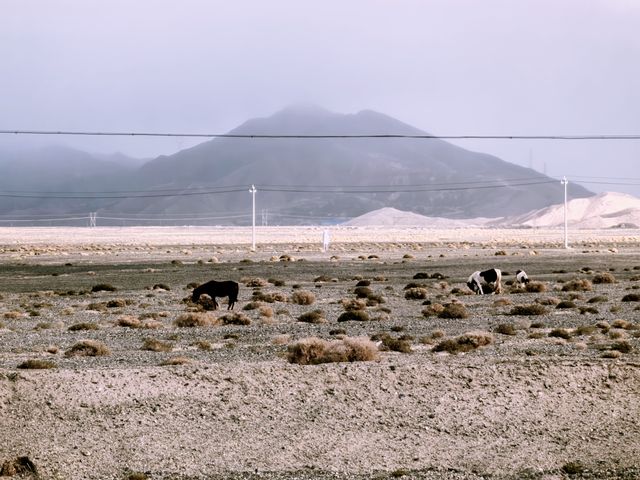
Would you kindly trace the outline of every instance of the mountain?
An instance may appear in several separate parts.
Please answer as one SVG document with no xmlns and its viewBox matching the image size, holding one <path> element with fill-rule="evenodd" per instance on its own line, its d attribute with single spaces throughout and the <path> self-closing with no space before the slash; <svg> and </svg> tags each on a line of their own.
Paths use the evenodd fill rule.
<svg viewBox="0 0 640 480">
<path fill-rule="evenodd" d="M 91 206 L 94 210 L 141 216 L 161 215 L 179 218 L 189 213 L 209 217 L 206 223 L 250 224 L 251 197 L 247 189 L 253 184 L 257 186 L 256 202 L 257 212 L 270 224 L 333 223 L 385 207 L 390 207 L 423 215 L 454 218 L 503 217 L 520 214 L 548 206 L 563 198 L 563 187 L 559 182 L 529 169 L 506 162 L 492 155 L 470 151 L 438 139 L 375 138 L 216 138 L 172 155 L 159 157 L 147 162 L 138 169 L 123 171 L 121 165 L 111 167 L 104 176 L 91 174 L 68 184 L 68 189 L 120 190 L 170 190 L 175 196 L 161 197 L 150 193 L 138 198 L 94 200 Z M 311 106 L 293 106 L 267 117 L 249 120 L 228 133 L 239 135 L 374 135 L 378 134 L 423 135 L 427 133 L 384 114 L 368 110 L 346 115 Z M 589 197 L 594 194 L 572 182 L 568 189 L 571 198 Z M 40 201 L 31 207 L 42 210 L 49 201 Z"/>
<path fill-rule="evenodd" d="M 222 214 L 249 213 L 251 199 L 247 192 L 249 184 L 257 185 L 257 212 L 267 211 L 272 223 L 305 223 L 352 217 L 380 208 L 391 207 L 424 215 L 458 218 L 509 216 L 547 206 L 563 196 L 563 188 L 559 182 L 526 168 L 511 164 L 491 155 L 469 151 L 438 139 L 376 138 L 283 139 L 279 138 L 259 139 L 217 138 L 170 156 L 163 156 L 145 164 L 136 174 L 137 182 L 147 188 L 183 188 L 239 186 L 240 192 L 197 196 L 183 196 L 158 200 L 136 199 L 124 201 L 113 207 L 125 212 Z M 366 135 L 379 134 L 424 135 L 428 133 L 380 113 L 368 110 L 343 116 L 317 107 L 297 106 L 285 109 L 269 117 L 250 120 L 228 133 L 239 135 Z M 577 184 L 569 184 L 570 197 L 586 197 L 593 194 Z M 324 190 L 320 194 L 309 190 Z"/>
</svg>

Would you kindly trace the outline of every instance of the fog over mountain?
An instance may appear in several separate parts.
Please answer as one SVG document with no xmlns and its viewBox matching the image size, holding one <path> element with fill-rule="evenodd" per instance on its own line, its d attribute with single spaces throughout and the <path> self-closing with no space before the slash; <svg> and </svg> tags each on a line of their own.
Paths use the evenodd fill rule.
<svg viewBox="0 0 640 480">
<path fill-rule="evenodd" d="M 0 159 L 7 166 L 2 185 L 3 190 L 33 190 L 55 192 L 103 192 L 83 199 L 15 199 L 2 203 L 2 213 L 55 213 L 78 212 L 85 208 L 111 214 L 174 216 L 188 214 L 211 217 L 206 223 L 228 223 L 247 224 L 251 206 L 250 184 L 257 185 L 257 210 L 269 224 L 332 223 L 384 207 L 391 207 L 430 216 L 455 218 L 496 217 L 520 214 L 557 203 L 563 197 L 563 187 L 558 181 L 484 153 L 473 152 L 437 139 L 383 138 L 215 138 L 172 155 L 155 158 L 135 169 L 132 162 L 94 157 L 86 153 L 56 148 L 39 150 L 18 163 Z M 378 134 L 423 135 L 427 133 L 381 113 L 367 110 L 346 116 L 307 104 L 285 108 L 269 117 L 249 120 L 228 133 L 242 135 L 374 135 Z M 571 198 L 587 197 L 593 194 L 577 184 L 569 184 Z M 122 196 L 121 191 L 131 191 L 140 198 L 98 198 Z"/>
</svg>

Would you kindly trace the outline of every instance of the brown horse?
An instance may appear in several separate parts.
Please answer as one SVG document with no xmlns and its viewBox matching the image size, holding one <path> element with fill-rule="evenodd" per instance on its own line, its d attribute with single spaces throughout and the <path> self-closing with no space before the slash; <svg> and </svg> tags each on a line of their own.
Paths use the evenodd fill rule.
<svg viewBox="0 0 640 480">
<path fill-rule="evenodd" d="M 228 310 L 232 310 L 236 301 L 237 301 L 239 289 L 239 283 L 232 281 L 222 281 L 220 282 L 212 280 L 195 288 L 192 295 L 192 301 L 197 302 L 202 294 L 207 294 L 212 298 L 214 305 L 214 309 L 217 309 L 218 305 L 216 301 L 216 297 L 228 297 Z"/>
</svg>

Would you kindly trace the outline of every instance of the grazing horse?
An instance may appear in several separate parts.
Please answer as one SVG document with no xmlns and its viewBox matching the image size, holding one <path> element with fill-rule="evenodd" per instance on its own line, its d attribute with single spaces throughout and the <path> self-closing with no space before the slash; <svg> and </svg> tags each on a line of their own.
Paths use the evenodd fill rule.
<svg viewBox="0 0 640 480">
<path fill-rule="evenodd" d="M 484 271 L 476 271 L 470 276 L 467 282 L 467 286 L 474 292 L 480 295 L 484 294 L 482 284 L 492 285 L 492 294 L 498 294 L 502 292 L 501 279 L 501 270 L 497 269 L 491 269 Z"/>
<path fill-rule="evenodd" d="M 216 301 L 216 297 L 228 297 L 228 310 L 232 310 L 236 301 L 237 301 L 239 289 L 239 284 L 234 281 L 223 281 L 219 282 L 214 280 L 208 282 L 201 285 L 194 289 L 192 296 L 192 301 L 197 302 L 202 294 L 207 294 L 212 298 L 214 305 L 214 309 L 217 309 L 218 305 Z"/>
<path fill-rule="evenodd" d="M 517 270 L 515 283 L 518 284 L 526 284 L 530 281 L 525 271 L 521 270 Z"/>
</svg>

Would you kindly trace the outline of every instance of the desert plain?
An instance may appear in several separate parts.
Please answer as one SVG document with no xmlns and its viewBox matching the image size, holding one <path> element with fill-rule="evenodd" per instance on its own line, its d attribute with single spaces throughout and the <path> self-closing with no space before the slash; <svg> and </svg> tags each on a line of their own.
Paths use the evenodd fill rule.
<svg viewBox="0 0 640 480">
<path fill-rule="evenodd" d="M 412 479 L 482 479 L 640 478 L 640 231 L 627 229 L 570 231 L 570 249 L 564 249 L 561 229 L 439 229 L 399 227 L 332 227 L 329 252 L 321 252 L 322 227 L 257 227 L 254 238 L 251 227 L 79 228 L 0 228 L 0 477 L 53 479 Z M 220 309 L 187 301 L 195 285 L 212 279 L 238 281 L 241 291 L 233 312 L 227 311 L 227 299 L 219 299 Z M 473 296 L 464 283 L 473 271 L 494 267 L 503 270 L 503 293 Z M 295 355 L 309 344 L 339 347 L 354 343 L 367 353 L 363 359 L 331 357 L 323 364 L 311 353 Z M 517 269 L 524 269 L 532 280 L 528 289 L 512 286 Z"/>
</svg>

